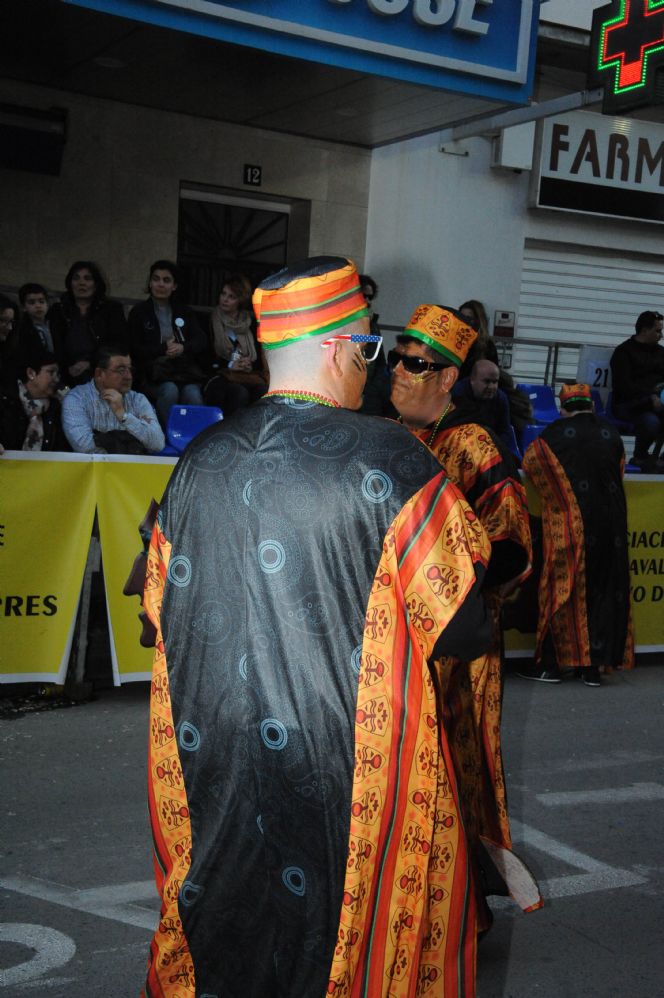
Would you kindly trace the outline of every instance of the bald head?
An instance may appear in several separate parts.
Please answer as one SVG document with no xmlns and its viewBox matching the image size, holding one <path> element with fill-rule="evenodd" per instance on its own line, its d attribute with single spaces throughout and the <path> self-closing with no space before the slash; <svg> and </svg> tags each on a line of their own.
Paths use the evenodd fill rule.
<svg viewBox="0 0 664 998">
<path fill-rule="evenodd" d="M 470 383 L 473 395 L 477 399 L 490 399 L 495 398 L 498 389 L 499 369 L 497 365 L 491 361 L 484 359 L 476 361 L 472 369 L 470 377 Z"/>
</svg>

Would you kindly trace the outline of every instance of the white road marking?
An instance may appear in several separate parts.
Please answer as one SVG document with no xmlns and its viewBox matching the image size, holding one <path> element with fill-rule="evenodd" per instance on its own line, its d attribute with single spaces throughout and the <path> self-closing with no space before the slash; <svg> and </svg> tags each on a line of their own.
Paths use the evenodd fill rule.
<svg viewBox="0 0 664 998">
<path fill-rule="evenodd" d="M 122 902 L 155 899 L 155 887 L 153 881 L 137 882 L 83 890 L 79 890 L 52 884 L 36 878 L 25 877 L 0 878 L 0 887 L 41 900 L 152 931 L 157 927 L 158 913 L 136 904 Z"/>
<path fill-rule="evenodd" d="M 570 866 L 582 871 L 582 873 L 550 878 L 539 883 L 544 898 L 559 898 L 620 888 L 646 884 L 649 879 L 634 871 L 613 867 L 566 845 L 538 830 L 513 819 L 511 823 L 512 836 L 515 844 L 522 843 L 547 855 L 558 859 Z"/>
<path fill-rule="evenodd" d="M 0 970 L 0 987 L 15 987 L 26 983 L 68 963 L 76 953 L 76 946 L 71 938 L 54 929 L 39 925 L 20 923 L 0 923 L 0 941 L 18 943 L 37 951 L 30 959 L 14 966 Z"/>
<path fill-rule="evenodd" d="M 653 783 L 636 783 L 629 787 L 615 788 L 608 788 L 600 790 L 591 790 L 558 792 L 552 792 L 536 795 L 536 799 L 546 806 L 574 805 L 585 804 L 614 804 L 641 801 L 664 800 L 664 786 Z"/>
</svg>

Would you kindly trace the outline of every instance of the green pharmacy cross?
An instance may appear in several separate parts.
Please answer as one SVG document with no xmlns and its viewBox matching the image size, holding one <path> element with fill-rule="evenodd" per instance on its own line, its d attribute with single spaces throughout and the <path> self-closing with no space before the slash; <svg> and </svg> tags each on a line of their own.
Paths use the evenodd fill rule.
<svg viewBox="0 0 664 998">
<path fill-rule="evenodd" d="M 591 63 L 588 85 L 604 87 L 603 113 L 617 113 L 658 102 L 656 83 L 657 72 L 664 59 L 664 0 L 614 0 L 609 4 L 595 10 L 593 17 L 591 41 Z"/>
</svg>

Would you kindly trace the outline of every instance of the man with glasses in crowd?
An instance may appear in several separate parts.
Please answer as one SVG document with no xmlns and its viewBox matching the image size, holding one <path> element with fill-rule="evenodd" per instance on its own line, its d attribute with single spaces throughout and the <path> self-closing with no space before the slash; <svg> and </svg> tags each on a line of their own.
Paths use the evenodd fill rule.
<svg viewBox="0 0 664 998">
<path fill-rule="evenodd" d="M 154 409 L 145 395 L 132 390 L 133 370 L 130 357 L 124 348 L 109 345 L 100 348 L 97 354 L 93 380 L 72 389 L 63 400 L 63 428 L 73 451 L 83 453 L 131 453 L 135 454 L 156 453 L 164 448 L 165 440 Z"/>
<path fill-rule="evenodd" d="M 451 308 L 425 304 L 417 308 L 387 359 L 392 378 L 392 400 L 405 426 L 434 453 L 476 513 L 491 540 L 492 552 L 484 587 L 492 614 L 493 632 L 490 650 L 477 659 L 440 659 L 436 664 L 437 674 L 451 706 L 447 721 L 447 736 L 450 741 L 464 809 L 464 818 L 477 866 L 476 884 L 487 893 L 502 892 L 505 887 L 491 882 L 492 870 L 480 837 L 508 850 L 512 849 L 500 745 L 502 682 L 502 602 L 529 573 L 532 553 L 526 498 L 513 457 L 488 429 L 470 421 L 468 415 L 453 406 L 451 393 L 460 367 L 477 335 L 460 313 Z M 477 897 L 481 912 L 480 929 L 489 928 L 491 915 L 483 895 Z"/>
<path fill-rule="evenodd" d="M 346 258 L 317 257 L 281 271 L 261 283 L 253 296 L 260 341 L 269 358 L 270 390 L 262 399 L 202 433 L 184 453 L 165 491 L 148 558 L 144 604 L 157 629 L 151 698 L 149 792 L 158 884 L 164 903 L 151 948 L 145 994 L 203 995 L 291 996 L 366 994 L 407 998 L 424 978 L 439 992 L 474 994 L 476 913 L 472 892 L 467 891 L 468 853 L 440 721 L 444 691 L 434 690 L 427 660 L 440 654 L 474 655 L 487 645 L 490 628 L 480 588 L 489 547 L 481 525 L 431 453 L 398 424 L 358 414 L 368 366 L 382 339 L 371 331 L 356 269 Z"/>
</svg>

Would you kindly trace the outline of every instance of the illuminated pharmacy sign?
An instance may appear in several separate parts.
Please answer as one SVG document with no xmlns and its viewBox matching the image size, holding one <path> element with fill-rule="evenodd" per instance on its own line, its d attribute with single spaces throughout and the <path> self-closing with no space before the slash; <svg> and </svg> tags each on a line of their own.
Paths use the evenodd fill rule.
<svg viewBox="0 0 664 998">
<path fill-rule="evenodd" d="M 531 95 L 540 0 L 305 0 L 149 0 L 66 0 L 79 6 L 304 59 L 515 104 L 526 103 Z"/>
<path fill-rule="evenodd" d="M 540 124 L 531 201 L 536 207 L 664 223 L 664 125 L 622 117 L 612 117 L 586 112 L 573 112 L 543 120 Z"/>
<path fill-rule="evenodd" d="M 604 87 L 604 113 L 614 113 L 648 105 L 657 102 L 657 82 L 658 70 L 664 63 L 664 0 L 614 0 L 609 4 L 597 9 L 592 18 L 590 85 Z"/>
</svg>

